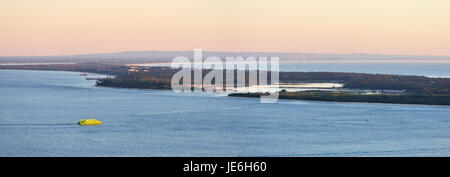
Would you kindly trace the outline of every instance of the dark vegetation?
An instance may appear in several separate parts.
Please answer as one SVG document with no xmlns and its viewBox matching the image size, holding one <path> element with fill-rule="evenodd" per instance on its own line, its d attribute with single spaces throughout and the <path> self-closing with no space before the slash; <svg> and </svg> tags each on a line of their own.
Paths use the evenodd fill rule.
<svg viewBox="0 0 450 177">
<path fill-rule="evenodd" d="M 421 94 L 450 94 L 449 90 L 450 88 L 450 78 L 431 78 L 423 76 L 408 76 L 400 75 L 378 74 L 349 73 L 328 72 L 282 72 L 280 75 L 280 80 L 285 82 L 290 81 L 326 82 L 335 82 L 344 83 L 344 88 L 355 89 L 387 90 L 404 90 L 408 93 Z"/>
<path fill-rule="evenodd" d="M 385 103 L 408 104 L 415 104 L 438 105 L 450 105 L 450 95 L 426 95 L 406 94 L 402 95 L 386 94 L 376 94 L 370 95 L 362 94 L 351 92 L 345 92 L 323 91 L 309 91 L 289 92 L 283 91 L 279 93 L 279 98 L 282 99 L 305 100 L 322 101 L 347 102 L 356 102 L 379 103 Z M 269 93 L 232 93 L 227 96 L 238 97 L 253 97 L 258 98 L 262 95 L 266 95 Z"/>
<path fill-rule="evenodd" d="M 41 65 L 0 65 L 0 69 L 7 69 L 30 70 L 42 70 L 63 71 L 86 72 L 112 75 L 122 75 L 127 73 L 127 67 L 123 65 L 108 63 L 81 63 L 79 64 L 63 64 Z"/>
<path fill-rule="evenodd" d="M 344 83 L 344 88 L 353 89 L 384 90 L 401 90 L 406 93 L 415 94 L 450 94 L 450 78 L 431 78 L 423 76 L 407 76 L 399 75 L 377 74 L 349 73 L 327 72 L 280 72 L 280 82 L 321 82 Z M 179 70 L 162 67 L 153 67 L 146 70 L 149 72 L 124 72 L 116 77 L 113 85 L 107 85 L 114 82 L 107 80 L 100 80 L 100 85 L 102 86 L 127 87 L 133 84 L 132 88 L 153 88 L 170 89 L 171 76 Z M 148 86 L 149 80 L 158 85 L 155 86 Z M 246 84 L 248 87 L 248 72 L 246 72 Z M 204 75 L 212 70 L 204 70 L 202 75 Z M 120 82 L 124 82 L 124 86 L 120 86 Z M 268 79 L 270 83 L 270 74 Z M 129 82 L 129 80 L 133 80 L 133 82 Z"/>
<path fill-rule="evenodd" d="M 171 84 L 170 80 L 162 79 L 149 78 L 141 79 L 132 79 L 126 78 L 128 79 L 120 78 L 104 78 L 106 79 L 101 79 L 97 81 L 96 85 L 99 86 L 111 87 L 124 88 L 129 88 L 150 89 L 171 89 Z"/>
<path fill-rule="evenodd" d="M 450 94 L 450 78 L 431 78 L 423 76 L 408 76 L 400 75 L 378 74 L 349 73 L 329 72 L 280 72 L 280 82 L 323 82 L 344 83 L 344 88 L 353 89 L 386 90 L 403 90 L 405 94 L 437 94 L 446 95 Z M 84 63 L 82 64 L 39 65 L 28 65 L 0 66 L 0 69 L 19 69 L 42 70 L 53 70 L 68 71 L 89 72 L 113 75 L 117 77 L 113 79 L 104 79 L 98 80 L 97 86 L 103 86 L 127 88 L 170 89 L 170 84 L 172 76 L 179 70 L 166 67 L 141 67 L 137 72 L 129 72 L 129 67 L 122 64 L 106 63 Z M 212 70 L 204 70 L 202 75 L 206 74 Z M 270 72 L 268 79 L 270 83 Z M 248 77 L 248 71 L 245 75 Z"/>
</svg>

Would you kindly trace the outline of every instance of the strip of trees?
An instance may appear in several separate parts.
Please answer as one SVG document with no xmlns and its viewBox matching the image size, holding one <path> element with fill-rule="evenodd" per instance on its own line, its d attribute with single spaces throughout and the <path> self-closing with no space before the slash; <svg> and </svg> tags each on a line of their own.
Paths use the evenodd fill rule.
<svg viewBox="0 0 450 177">
<path fill-rule="evenodd" d="M 412 94 L 450 94 L 450 78 L 431 78 L 423 76 L 380 74 L 348 73 L 334 72 L 279 72 L 280 82 L 320 82 L 343 83 L 345 88 L 352 89 L 387 90 L 403 90 L 407 93 Z M 0 69 L 15 69 L 38 70 L 54 70 L 67 71 L 90 72 L 112 75 L 116 75 L 116 79 L 103 79 L 98 81 L 97 85 L 102 86 L 138 88 L 170 89 L 171 78 L 180 69 L 172 69 L 169 67 L 150 67 L 141 69 L 137 72 L 129 72 L 129 68 L 123 64 L 109 63 L 80 63 L 76 64 L 42 65 L 18 65 L 0 66 Z M 202 73 L 205 75 L 212 70 L 205 69 Z M 270 71 L 268 74 L 268 80 L 270 83 Z M 246 78 L 248 78 L 248 72 L 246 72 Z M 224 70 L 224 78 L 226 78 L 225 72 Z M 248 79 L 246 79 L 247 83 L 248 86 Z M 237 71 L 235 71 L 235 76 Z"/>
<path fill-rule="evenodd" d="M 415 94 L 450 94 L 450 78 L 431 78 L 423 76 L 414 76 L 382 74 L 347 73 L 333 72 L 279 72 L 280 82 L 308 82 L 331 83 L 344 83 L 344 88 L 353 89 L 386 90 L 402 90 L 406 93 Z M 153 88 L 170 89 L 170 84 L 172 76 L 179 70 L 175 69 L 171 69 L 167 67 L 152 67 L 145 71 L 133 72 L 120 72 L 115 79 L 108 79 L 100 80 L 98 85 L 103 86 L 126 87 L 132 86 L 132 88 Z M 206 74 L 212 70 L 204 70 L 202 75 Z M 270 71 L 268 74 L 268 80 L 270 83 Z M 248 78 L 248 72 L 246 72 L 246 78 Z M 226 78 L 225 72 L 224 70 L 224 78 Z M 123 85 L 119 84 L 123 81 Z"/>
<path fill-rule="evenodd" d="M 306 100 L 319 101 L 349 102 L 356 102 L 379 103 L 384 103 L 407 104 L 416 104 L 439 105 L 450 105 L 450 95 L 424 95 L 406 94 L 402 95 L 384 94 L 375 94 L 373 95 L 361 94 L 350 92 L 319 91 L 309 91 L 289 92 L 280 92 L 279 97 L 281 99 Z M 232 93 L 228 96 L 239 97 L 251 97 L 258 98 L 262 95 L 268 94 L 266 93 Z"/>
</svg>

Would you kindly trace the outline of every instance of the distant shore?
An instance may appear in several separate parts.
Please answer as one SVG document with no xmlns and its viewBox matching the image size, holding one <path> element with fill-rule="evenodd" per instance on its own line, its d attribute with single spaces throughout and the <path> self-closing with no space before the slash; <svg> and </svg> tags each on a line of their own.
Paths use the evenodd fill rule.
<svg viewBox="0 0 450 177">
<path fill-rule="evenodd" d="M 341 102 L 352 102 L 375 103 L 381 103 L 404 104 L 409 104 L 432 105 L 441 105 L 450 106 L 450 95 L 422 95 L 406 94 L 402 95 L 386 94 L 361 94 L 349 92 L 322 91 L 321 91 L 300 91 L 296 92 L 280 92 L 279 99 L 303 100 L 316 101 Z M 232 93 L 227 96 L 234 97 L 240 97 L 259 98 L 263 95 L 268 95 L 268 93 Z"/>
<path fill-rule="evenodd" d="M 390 74 L 376 74 L 333 72 L 279 72 L 279 82 L 284 87 L 277 90 L 268 91 L 270 92 L 279 91 L 284 88 L 291 92 L 285 92 L 280 95 L 280 99 L 291 99 L 325 101 L 346 102 L 392 103 L 407 104 L 449 105 L 450 105 L 450 78 L 433 78 L 422 76 L 410 76 Z M 171 89 L 171 84 L 172 76 L 180 70 L 168 67 L 128 66 L 123 64 L 111 63 L 78 63 L 76 64 L 60 64 L 38 65 L 0 65 L 0 69 L 42 70 L 84 72 L 115 76 L 114 78 L 98 78 L 96 84 L 98 86 L 121 88 L 148 89 Z M 298 86 L 294 86 L 284 83 L 297 83 L 295 84 L 313 83 L 313 86 L 328 84 L 334 85 L 327 91 L 298 91 L 287 88 L 294 87 L 302 88 Z M 228 96 L 247 97 L 259 97 L 265 93 L 233 93 Z M 211 71 L 211 69 L 204 69 L 203 73 L 205 74 Z M 245 85 L 250 86 L 247 79 Z M 318 89 L 308 89 L 311 90 L 320 90 Z M 271 82 L 269 78 L 267 82 Z M 343 90 L 351 90 L 346 92 Z"/>
</svg>

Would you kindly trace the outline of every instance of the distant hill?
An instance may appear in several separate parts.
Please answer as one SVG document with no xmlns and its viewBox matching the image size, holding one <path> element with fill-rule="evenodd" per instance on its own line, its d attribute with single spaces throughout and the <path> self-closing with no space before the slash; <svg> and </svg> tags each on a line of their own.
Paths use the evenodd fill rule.
<svg viewBox="0 0 450 177">
<path fill-rule="evenodd" d="M 35 62 L 73 62 L 77 63 L 96 62 L 107 62 L 130 63 L 141 63 L 164 62 L 171 62 L 174 57 L 181 56 L 185 56 L 192 59 L 193 57 L 193 51 L 125 51 L 127 52 L 105 53 L 75 55 L 53 56 L 6 56 L 0 57 L 0 63 L 18 62 L 22 63 Z M 381 61 L 402 60 L 406 61 L 411 60 L 421 60 L 426 61 L 437 60 L 441 60 L 450 62 L 450 56 L 423 56 L 401 55 L 365 54 L 367 53 L 336 54 L 299 53 L 267 52 L 225 52 L 203 51 L 203 57 L 212 56 L 217 56 L 224 59 L 227 56 L 245 56 L 243 57 L 252 56 L 268 56 L 266 57 L 276 56 L 280 57 L 280 61 L 307 61 L 326 60 L 333 61 L 348 60 Z"/>
</svg>

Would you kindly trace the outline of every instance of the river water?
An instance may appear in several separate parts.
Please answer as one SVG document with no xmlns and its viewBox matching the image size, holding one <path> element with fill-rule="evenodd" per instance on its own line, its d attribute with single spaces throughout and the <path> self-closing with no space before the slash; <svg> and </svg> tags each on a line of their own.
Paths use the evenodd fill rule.
<svg viewBox="0 0 450 177">
<path fill-rule="evenodd" d="M 433 77 L 443 77 L 450 78 L 450 62 L 340 62 L 332 61 L 322 62 L 305 61 L 301 62 L 279 62 L 279 70 L 282 71 L 313 72 L 351 72 L 358 73 L 381 74 L 415 75 Z M 155 64 L 149 63 L 151 64 L 142 64 L 145 66 L 171 66 L 171 63 L 161 63 Z M 210 68 L 211 67 L 203 66 L 206 68 Z"/>
<path fill-rule="evenodd" d="M 0 70 L 0 156 L 450 156 L 450 106 L 381 104 L 353 103 L 343 103 L 281 100 L 272 104 L 261 104 L 259 99 L 227 97 L 223 94 L 205 93 L 176 93 L 165 90 L 144 90 L 95 87 L 95 81 L 87 81 L 76 72 Z M 95 126 L 80 126 L 75 123 L 84 118 L 93 118 L 103 121 L 103 125 Z"/>
</svg>

